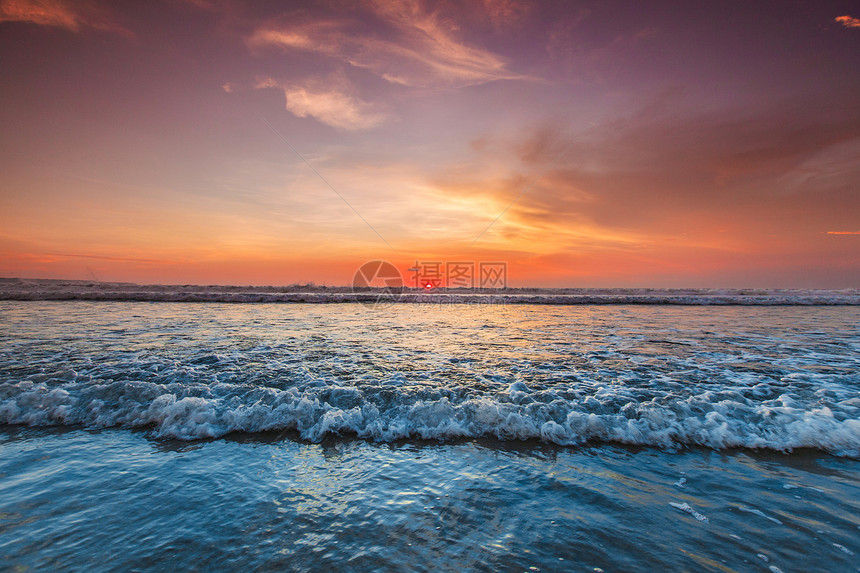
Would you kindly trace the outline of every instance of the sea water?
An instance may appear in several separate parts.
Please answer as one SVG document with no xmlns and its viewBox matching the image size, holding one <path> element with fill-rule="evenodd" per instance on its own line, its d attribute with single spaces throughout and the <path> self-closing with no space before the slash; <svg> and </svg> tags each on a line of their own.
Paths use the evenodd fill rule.
<svg viewBox="0 0 860 573">
<path fill-rule="evenodd" d="M 556 306 L 489 304 L 247 304 L 140 302 L 6 302 L 0 309 L 0 568 L 72 570 L 194 569 L 201 570 L 593 570 L 669 569 L 860 571 L 860 307 Z"/>
</svg>

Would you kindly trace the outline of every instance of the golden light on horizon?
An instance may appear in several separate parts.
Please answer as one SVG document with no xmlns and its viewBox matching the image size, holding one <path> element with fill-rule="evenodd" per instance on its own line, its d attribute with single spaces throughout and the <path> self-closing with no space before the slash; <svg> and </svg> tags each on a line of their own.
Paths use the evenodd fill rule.
<svg viewBox="0 0 860 573">
<path fill-rule="evenodd" d="M 137 19 L 123 8 L 55 0 L 48 6 L 24 0 L 4 4 L 0 18 L 6 77 L 0 111 L 7 129 L 0 158 L 0 276 L 102 277 L 106 280 L 245 283 L 348 281 L 352 269 L 369 259 L 507 260 L 522 285 L 852 286 L 860 282 L 857 229 L 860 132 L 857 85 L 857 30 L 822 8 L 816 20 L 787 13 L 783 28 L 736 29 L 734 43 L 747 54 L 742 64 L 713 47 L 722 33 L 687 7 L 684 34 L 652 11 L 626 22 L 600 9 L 586 16 L 566 7 L 553 17 L 537 8 L 501 12 L 482 2 L 435 7 L 423 2 L 262 8 L 256 17 L 219 6 L 186 6 L 181 16 L 193 23 L 182 43 L 162 41 L 180 8 L 173 6 L 151 21 Z M 802 74 L 760 45 L 783 45 L 788 33 L 797 58 L 828 62 Z"/>
</svg>

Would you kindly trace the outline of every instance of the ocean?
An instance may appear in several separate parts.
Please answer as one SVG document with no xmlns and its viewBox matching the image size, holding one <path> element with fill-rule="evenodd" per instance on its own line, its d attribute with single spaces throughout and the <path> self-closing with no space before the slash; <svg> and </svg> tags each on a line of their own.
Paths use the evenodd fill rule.
<svg viewBox="0 0 860 573">
<path fill-rule="evenodd" d="M 0 569 L 14 571 L 284 570 L 289 571 L 627 571 L 633 570 L 780 571 L 860 571 L 860 307 L 758 302 L 753 306 L 698 304 L 513 304 L 491 297 L 437 304 L 151 302 L 130 300 L 0 301 Z"/>
</svg>

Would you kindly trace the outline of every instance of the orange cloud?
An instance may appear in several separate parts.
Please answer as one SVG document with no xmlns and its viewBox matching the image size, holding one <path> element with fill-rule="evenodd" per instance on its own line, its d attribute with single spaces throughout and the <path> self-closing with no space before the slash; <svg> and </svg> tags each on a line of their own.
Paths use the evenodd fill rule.
<svg viewBox="0 0 860 573">
<path fill-rule="evenodd" d="M 657 261 L 681 260 L 682 253 L 709 253 L 720 260 L 760 254 L 802 253 L 825 248 L 832 264 L 850 258 L 849 251 L 822 236 L 821 225 L 848 228 L 858 200 L 852 184 L 857 178 L 856 146 L 860 117 L 848 102 L 806 119 L 798 111 L 802 102 L 787 103 L 775 109 L 682 115 L 659 110 L 649 104 L 627 115 L 600 123 L 577 133 L 567 133 L 562 120 L 517 133 L 486 135 L 472 143 L 472 151 L 497 169 L 476 174 L 457 168 L 433 180 L 442 204 L 463 206 L 473 223 L 478 213 L 485 213 L 473 236 L 494 223 L 475 246 L 515 250 L 567 259 L 577 253 L 615 253 L 620 260 L 648 253 Z M 797 222 L 790 233 L 783 228 L 786 220 Z M 593 261 L 581 268 L 594 271 Z"/>
<path fill-rule="evenodd" d="M 336 78 L 318 79 L 307 82 L 303 85 L 281 83 L 271 78 L 264 78 L 258 81 L 255 87 L 259 89 L 273 87 L 282 89 L 286 97 L 286 109 L 298 117 L 304 118 L 309 116 L 327 125 L 337 128 L 351 131 L 369 129 L 375 127 L 385 121 L 386 115 L 376 109 L 374 105 L 348 93 L 348 85 L 344 79 Z"/>
<path fill-rule="evenodd" d="M 860 235 L 860 231 L 828 231 L 827 234 L 830 235 Z"/>
<path fill-rule="evenodd" d="M 841 24 L 847 28 L 860 28 L 860 19 L 846 15 L 835 18 L 835 21 Z"/>
<path fill-rule="evenodd" d="M 27 22 L 39 25 L 58 27 L 77 32 L 86 27 L 117 32 L 127 35 L 131 33 L 117 24 L 100 8 L 89 2 L 72 2 L 64 0 L 3 0 L 0 4 L 0 22 Z"/>
<path fill-rule="evenodd" d="M 505 61 L 491 52 L 469 46 L 455 39 L 453 25 L 424 10 L 419 3 L 414 1 L 394 2 L 375 1 L 370 4 L 373 13 L 394 30 L 387 40 L 370 31 L 362 30 L 357 22 L 348 20 L 324 20 L 312 22 L 295 23 L 295 18 L 270 23 L 257 29 L 248 40 L 252 46 L 271 46 L 315 52 L 341 60 L 354 67 L 366 69 L 392 83 L 416 87 L 458 87 L 481 84 L 503 79 L 515 79 L 519 77 L 507 70 Z"/>
<path fill-rule="evenodd" d="M 315 92 L 302 88 L 286 88 L 285 92 L 287 110 L 299 117 L 311 116 L 324 123 L 333 127 L 349 130 L 356 130 L 372 128 L 384 121 L 385 115 L 371 111 L 371 105 L 358 98 L 352 97 L 337 91 Z"/>
<path fill-rule="evenodd" d="M 62 27 L 72 31 L 78 31 L 81 24 L 81 16 L 64 3 L 58 0 L 9 0 L 0 4 L 0 22 L 9 21 L 16 21 L 29 22 L 41 25 Z"/>
</svg>

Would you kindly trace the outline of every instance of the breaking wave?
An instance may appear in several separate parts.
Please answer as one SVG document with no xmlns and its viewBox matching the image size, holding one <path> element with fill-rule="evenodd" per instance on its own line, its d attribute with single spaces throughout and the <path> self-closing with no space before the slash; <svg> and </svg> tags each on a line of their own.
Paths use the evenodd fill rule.
<svg viewBox="0 0 860 573">
<path fill-rule="evenodd" d="M 215 285 L 141 285 L 126 283 L 24 279 L 1 279 L 0 284 L 0 300 L 60 300 L 253 303 L 336 303 L 353 302 L 374 303 L 499 304 L 591 305 L 596 304 L 790 306 L 799 305 L 860 305 L 860 289 L 825 290 L 821 289 L 678 289 L 632 288 L 601 289 L 597 288 L 558 289 L 511 288 L 500 291 L 488 290 L 440 289 L 429 294 L 420 289 L 408 289 L 396 295 L 373 289 L 362 289 L 357 292 L 348 287 L 323 287 L 310 285 L 282 287 L 246 287 Z"/>
<path fill-rule="evenodd" d="M 670 449 L 692 444 L 718 449 L 734 447 L 761 448 L 789 451 L 796 448 L 813 448 L 848 457 L 860 457 L 860 399 L 853 393 L 829 389 L 816 392 L 819 404 L 803 403 L 785 392 L 765 401 L 754 398 L 756 394 L 775 394 L 775 389 L 755 387 L 746 392 L 736 390 L 711 391 L 685 397 L 668 394 L 638 397 L 624 387 L 601 387 L 592 395 L 567 399 L 550 390 L 533 392 L 522 382 L 514 382 L 507 391 L 495 396 L 463 396 L 457 391 L 401 388 L 396 377 L 390 385 L 367 388 L 311 384 L 304 388 L 275 389 L 231 384 L 213 385 L 141 382 L 81 383 L 73 381 L 56 384 L 28 381 L 0 384 L 0 422 L 9 424 L 46 425 L 82 425 L 88 427 L 150 427 L 156 437 L 185 439 L 214 438 L 233 432 L 296 430 L 304 440 L 319 441 L 329 434 L 350 435 L 381 441 L 415 438 L 443 440 L 459 438 L 493 437 L 505 440 L 537 439 L 562 445 L 579 445 L 592 441 L 657 446 Z"/>
<path fill-rule="evenodd" d="M 382 313 L 359 306 L 194 304 L 5 302 L 0 305 L 0 424 L 67 425 L 148 429 L 153 436 L 186 440 L 218 437 L 233 432 L 296 431 L 304 440 L 319 441 L 329 435 L 349 435 L 371 440 L 493 438 L 505 440 L 538 440 L 568 446 L 607 441 L 675 449 L 687 446 L 764 448 L 785 451 L 809 447 L 843 456 L 860 457 L 860 332 L 856 308 L 559 307 L 528 305 L 498 307 L 397 305 Z"/>
</svg>

